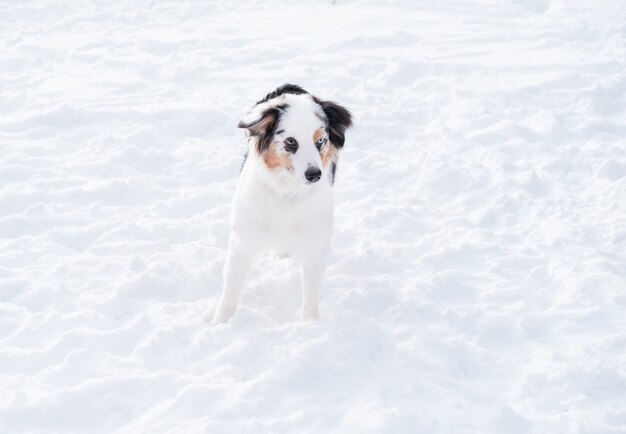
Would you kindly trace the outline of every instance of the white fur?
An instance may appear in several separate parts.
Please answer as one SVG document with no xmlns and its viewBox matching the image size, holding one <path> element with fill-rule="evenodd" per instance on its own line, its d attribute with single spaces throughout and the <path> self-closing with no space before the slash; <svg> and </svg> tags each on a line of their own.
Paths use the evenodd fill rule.
<svg viewBox="0 0 626 434">
<path fill-rule="evenodd" d="M 313 141 L 314 131 L 324 127 L 323 113 L 309 95 L 285 95 L 259 105 L 243 120 L 253 120 L 260 117 L 260 111 L 281 103 L 289 104 L 276 129 L 285 131 L 276 135 L 276 146 L 289 136 L 298 140 L 299 148 L 295 154 L 291 154 L 293 171 L 282 168 L 269 169 L 255 149 L 254 137 L 249 140 L 250 146 L 248 157 L 243 168 L 236 191 L 233 204 L 228 252 L 224 269 L 224 283 L 223 292 L 214 316 L 214 323 L 226 322 L 232 317 L 239 303 L 241 290 L 248 270 L 256 257 L 265 250 L 272 249 L 280 253 L 287 253 L 302 264 L 303 291 L 302 317 L 306 319 L 319 317 L 318 296 L 326 265 L 333 222 L 333 203 L 331 182 L 327 167 L 323 168 L 320 153 Z M 308 183 L 303 174 L 310 165 L 322 169 L 322 177 L 317 183 Z M 287 152 L 281 147 L 278 152 Z"/>
</svg>

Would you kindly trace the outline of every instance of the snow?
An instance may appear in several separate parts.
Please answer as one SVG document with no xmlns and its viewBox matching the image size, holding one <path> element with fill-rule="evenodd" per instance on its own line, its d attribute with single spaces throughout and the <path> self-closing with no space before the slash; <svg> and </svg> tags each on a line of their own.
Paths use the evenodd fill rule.
<svg viewBox="0 0 626 434">
<path fill-rule="evenodd" d="M 626 7 L 619 1 L 496 0 L 468 1 L 351 0 L 290 2 L 283 0 L 228 2 L 155 0 L 94 2 L 36 0 L 0 4 L 0 433 L 19 433 L 589 433 L 626 433 Z M 286 81 L 353 109 L 357 125 L 349 132 L 337 173 L 334 249 L 322 292 L 320 321 L 299 321 L 300 274 L 289 260 L 266 256 L 254 267 L 244 290 L 241 307 L 229 324 L 213 327 L 208 323 L 218 299 L 228 231 L 228 211 L 246 143 L 235 124 L 256 100 Z"/>
</svg>

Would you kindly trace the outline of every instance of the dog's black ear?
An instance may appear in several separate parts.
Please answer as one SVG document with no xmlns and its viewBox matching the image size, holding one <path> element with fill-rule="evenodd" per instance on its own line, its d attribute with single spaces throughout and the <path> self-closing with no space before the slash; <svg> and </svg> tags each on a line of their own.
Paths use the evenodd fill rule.
<svg viewBox="0 0 626 434">
<path fill-rule="evenodd" d="M 276 107 L 268 107 L 259 109 L 255 109 L 242 119 L 238 124 L 238 128 L 243 128 L 248 130 L 250 136 L 256 138 L 256 148 L 259 154 L 268 149 L 277 126 L 280 114 L 280 108 Z"/>
<path fill-rule="evenodd" d="M 352 115 L 348 109 L 331 101 L 320 101 L 319 103 L 328 119 L 329 127 L 329 136 L 330 142 L 334 144 L 338 148 L 342 148 L 345 141 L 345 132 L 352 124 Z"/>
</svg>

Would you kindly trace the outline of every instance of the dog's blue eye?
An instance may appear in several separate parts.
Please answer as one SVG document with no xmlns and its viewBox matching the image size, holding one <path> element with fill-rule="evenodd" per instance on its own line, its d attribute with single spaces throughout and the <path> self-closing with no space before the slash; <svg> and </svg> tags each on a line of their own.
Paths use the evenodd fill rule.
<svg viewBox="0 0 626 434">
<path fill-rule="evenodd" d="M 327 139 L 323 137 L 319 139 L 318 140 L 316 143 L 317 148 L 320 149 L 325 143 Z"/>
</svg>

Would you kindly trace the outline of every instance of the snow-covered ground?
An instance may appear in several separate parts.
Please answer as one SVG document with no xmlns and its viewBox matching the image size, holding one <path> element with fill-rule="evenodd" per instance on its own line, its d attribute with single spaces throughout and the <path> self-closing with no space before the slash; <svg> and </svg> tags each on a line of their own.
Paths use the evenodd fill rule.
<svg viewBox="0 0 626 434">
<path fill-rule="evenodd" d="M 626 5 L 619 1 L 347 1 L 207 1 L 85 1 L 0 1 L 0 433 L 8 433 L 584 433 L 626 433 Z M 334 251 L 321 296 L 322 321 L 299 321 L 300 274 L 290 261 L 267 256 L 254 267 L 244 290 L 241 308 L 229 324 L 214 327 L 206 323 L 217 303 L 227 240 L 229 207 L 246 145 L 236 123 L 256 100 L 286 81 L 350 107 L 357 118 L 342 155 L 337 176 Z"/>
</svg>

